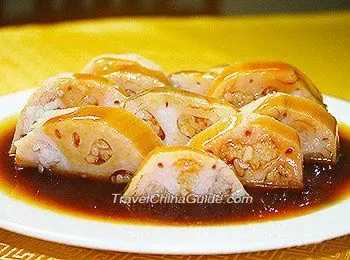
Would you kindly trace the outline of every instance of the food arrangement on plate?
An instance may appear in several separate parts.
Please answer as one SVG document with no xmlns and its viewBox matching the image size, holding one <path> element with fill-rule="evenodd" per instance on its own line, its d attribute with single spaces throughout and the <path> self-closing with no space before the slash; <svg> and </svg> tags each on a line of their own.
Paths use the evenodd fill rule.
<svg viewBox="0 0 350 260">
<path fill-rule="evenodd" d="M 45 80 L 30 98 L 19 116 L 9 153 L 14 159 L 13 173 L 24 182 L 27 195 L 39 190 L 42 194 L 32 197 L 47 204 L 102 218 L 144 220 L 148 222 L 187 223 L 191 224 L 256 221 L 264 218 L 303 214 L 302 208 L 313 210 L 339 197 L 339 193 L 331 195 L 331 189 L 346 189 L 348 175 L 340 170 L 347 161 L 342 152 L 349 148 L 346 141 L 339 142 L 338 125 L 336 120 L 327 110 L 320 92 L 310 79 L 295 67 L 279 62 L 238 62 L 213 68 L 206 72 L 192 71 L 182 71 L 168 74 L 158 65 L 138 55 L 130 54 L 98 56 L 87 63 L 80 73 L 62 73 Z M 111 205 L 112 193 L 120 193 L 124 197 L 134 197 L 164 195 L 183 197 L 190 195 L 219 195 L 225 198 L 251 196 L 253 201 L 242 205 L 215 204 L 179 205 Z M 99 212 L 90 209 L 104 209 Z"/>
</svg>

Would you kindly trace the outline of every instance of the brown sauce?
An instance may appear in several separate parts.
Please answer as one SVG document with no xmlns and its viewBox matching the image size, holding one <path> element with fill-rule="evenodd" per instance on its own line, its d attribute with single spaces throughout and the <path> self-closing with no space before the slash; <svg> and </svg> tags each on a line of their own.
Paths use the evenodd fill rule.
<svg viewBox="0 0 350 260">
<path fill-rule="evenodd" d="M 13 135 L 16 121 L 12 119 L 0 124 L 0 192 L 4 192 L 9 196 L 55 211 L 78 216 L 112 222 L 130 222 L 134 224 L 181 225 L 214 225 L 237 224 L 252 222 L 259 222 L 293 217 L 309 213 L 339 202 L 350 194 L 350 127 L 340 126 L 340 156 L 338 164 L 334 166 L 306 165 L 304 171 L 304 182 L 305 186 L 303 190 L 297 190 L 277 189 L 271 190 L 247 188 L 248 193 L 253 197 L 253 202 L 249 204 L 136 204 L 125 205 L 113 202 L 113 193 L 121 193 L 124 187 L 104 182 L 65 176 L 56 176 L 49 172 L 39 173 L 37 169 L 26 169 L 18 171 L 14 168 L 13 159 L 7 155 Z"/>
</svg>

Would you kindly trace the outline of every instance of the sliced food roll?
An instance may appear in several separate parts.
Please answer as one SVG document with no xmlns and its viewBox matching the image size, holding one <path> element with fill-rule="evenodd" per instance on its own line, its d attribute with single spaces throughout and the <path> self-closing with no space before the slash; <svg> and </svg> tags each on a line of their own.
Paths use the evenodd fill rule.
<svg viewBox="0 0 350 260">
<path fill-rule="evenodd" d="M 191 139 L 187 145 L 214 154 L 220 158 L 234 169 L 242 183 L 247 186 L 256 186 L 278 188 L 303 188 L 303 171 L 302 164 L 303 160 L 300 141 L 298 134 L 294 129 L 268 116 L 259 115 L 254 113 L 248 114 L 239 113 L 235 116 L 224 118 Z"/>
<path fill-rule="evenodd" d="M 209 88 L 207 94 L 209 96 L 217 98 L 222 98 L 234 105 L 237 109 L 269 93 L 278 92 L 283 92 L 298 96 L 304 97 L 318 102 L 322 104 L 323 100 L 321 93 L 316 87 L 302 72 L 286 63 L 276 62 L 252 62 L 246 63 L 240 61 L 229 66 L 222 71 Z"/>
<path fill-rule="evenodd" d="M 219 65 L 210 69 L 208 72 L 198 71 L 182 71 L 173 73 L 169 75 L 170 80 L 173 86 L 179 88 L 189 91 L 201 94 L 206 94 L 209 88 L 212 84 L 215 79 L 228 65 Z"/>
<path fill-rule="evenodd" d="M 189 139 L 224 116 L 234 115 L 236 111 L 230 104 L 214 99 L 190 92 L 168 87 L 163 88 L 155 88 L 145 91 L 138 95 L 128 98 L 124 106 L 125 109 L 138 116 L 150 124 L 159 137 L 168 145 L 185 145 Z"/>
<path fill-rule="evenodd" d="M 177 72 L 170 75 L 170 79 L 172 83 L 173 86 L 179 88 L 189 91 L 201 94 L 205 94 L 207 91 L 209 87 L 213 82 L 217 74 L 215 73 L 210 72 L 190 71 L 180 71 L 182 72 Z"/>
<path fill-rule="evenodd" d="M 195 149 L 186 147 L 162 147 L 154 150 L 146 157 L 130 182 L 123 196 L 130 197 L 148 196 L 155 195 L 168 195 L 184 197 L 190 194 L 201 195 L 218 195 L 236 197 L 240 197 L 248 195 L 232 169 L 218 158 Z"/>
<path fill-rule="evenodd" d="M 20 114 L 19 117 L 14 137 L 14 141 L 16 141 L 27 134 L 31 130 L 34 123 L 47 111 L 58 109 L 62 109 L 86 105 L 107 106 L 119 106 L 125 100 L 128 95 L 124 89 L 120 88 L 114 83 L 102 77 L 87 74 L 75 73 L 61 73 L 44 81 L 41 85 L 29 99 L 26 105 Z M 9 153 L 14 153 L 15 149 L 13 144 Z"/>
<path fill-rule="evenodd" d="M 285 124 L 286 124 L 294 128 L 299 134 L 301 141 L 304 158 L 307 161 L 322 163 L 336 163 L 338 155 L 337 156 L 339 138 L 338 135 L 337 121 L 323 106 L 318 103 L 311 100 L 282 93 L 278 93 L 265 96 L 241 108 L 241 110 L 247 113 L 252 112 L 270 116 Z"/>
<path fill-rule="evenodd" d="M 163 144 L 159 138 L 145 122 L 122 108 L 85 106 L 83 107 L 51 111 L 47 113 L 34 125 L 34 129 L 24 137 L 15 142 L 16 150 L 15 160 L 18 167 L 36 167 L 50 169 L 51 171 L 105 179 L 110 177 L 121 182 L 129 177 L 131 173 L 135 172 L 144 157 L 154 148 Z"/>
<path fill-rule="evenodd" d="M 169 80 L 161 67 L 153 62 L 145 58 L 135 54 L 107 54 L 98 56 L 93 59 L 83 68 L 82 72 L 103 76 L 113 81 L 128 91 L 131 95 L 152 87 L 162 87 L 170 84 Z"/>
</svg>

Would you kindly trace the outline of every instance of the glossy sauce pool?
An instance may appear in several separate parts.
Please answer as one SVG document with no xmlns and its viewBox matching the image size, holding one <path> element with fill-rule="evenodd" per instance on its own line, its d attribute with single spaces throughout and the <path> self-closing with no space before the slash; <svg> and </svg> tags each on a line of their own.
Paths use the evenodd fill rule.
<svg viewBox="0 0 350 260">
<path fill-rule="evenodd" d="M 271 190 L 246 188 L 247 192 L 253 197 L 253 203 L 231 204 L 140 204 L 136 203 L 128 205 L 113 202 L 114 194 L 121 193 L 124 187 L 105 182 L 62 176 L 56 176 L 48 172 L 40 173 L 35 169 L 27 169 L 16 171 L 13 163 L 13 159 L 7 155 L 13 135 L 16 121 L 12 119 L 0 123 L 0 192 L 20 200 L 66 214 L 112 222 L 126 222 L 138 224 L 177 225 L 187 226 L 192 225 L 214 225 L 237 224 L 288 218 L 309 213 L 338 202 L 350 195 L 350 127 L 340 126 L 340 156 L 337 166 L 305 165 L 304 174 L 304 182 L 305 186 L 303 190 L 287 190 L 277 189 Z"/>
</svg>

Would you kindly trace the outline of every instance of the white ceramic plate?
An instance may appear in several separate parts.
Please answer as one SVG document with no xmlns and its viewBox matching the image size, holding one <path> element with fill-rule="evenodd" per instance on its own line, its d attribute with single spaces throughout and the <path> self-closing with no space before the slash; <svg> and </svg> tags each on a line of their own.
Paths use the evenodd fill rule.
<svg viewBox="0 0 350 260">
<path fill-rule="evenodd" d="M 38 238 L 66 244 L 91 248 L 131 252 L 165 254 L 213 254 L 247 252 L 281 248 L 319 242 L 350 233 L 350 223 L 349 219 L 350 205 L 350 198 L 342 201 L 335 205 L 304 216 L 283 220 L 252 224 L 226 226 L 192 227 L 143 226 L 128 224 L 119 224 L 107 223 L 65 215 L 33 206 L 7 196 L 0 192 L 0 227 L 11 231 Z M 33 90 L 31 90 L 0 97 L 0 120 L 19 112 Z M 330 111 L 339 121 L 350 125 L 350 103 L 330 97 L 324 97 Z"/>
</svg>

